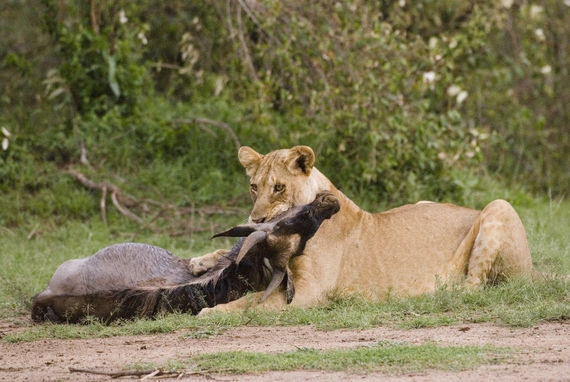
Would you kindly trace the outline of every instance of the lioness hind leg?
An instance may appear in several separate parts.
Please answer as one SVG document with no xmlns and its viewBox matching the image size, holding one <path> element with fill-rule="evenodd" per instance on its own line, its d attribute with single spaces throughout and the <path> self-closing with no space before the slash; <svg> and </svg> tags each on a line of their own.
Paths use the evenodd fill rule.
<svg viewBox="0 0 570 382">
<path fill-rule="evenodd" d="M 474 242 L 468 262 L 467 277 L 467 286 L 476 286 L 486 282 L 490 279 L 518 274 L 530 274 L 532 270 L 532 261 L 524 228 L 518 215 L 509 203 L 503 200 L 495 200 L 487 205 L 481 213 L 479 231 Z"/>
<path fill-rule="evenodd" d="M 221 256 L 225 255 L 230 251 L 222 249 L 220 249 L 202 256 L 189 259 L 189 268 L 191 273 L 195 276 L 202 274 L 217 264 Z"/>
</svg>

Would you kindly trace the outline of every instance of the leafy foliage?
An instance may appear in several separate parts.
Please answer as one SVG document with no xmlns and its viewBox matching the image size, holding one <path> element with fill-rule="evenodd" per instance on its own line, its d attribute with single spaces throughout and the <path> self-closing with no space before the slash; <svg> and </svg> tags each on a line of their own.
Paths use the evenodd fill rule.
<svg viewBox="0 0 570 382">
<path fill-rule="evenodd" d="M 142 177 L 148 166 L 164 173 L 149 176 L 180 190 L 183 186 L 207 196 L 193 199 L 202 202 L 225 198 L 215 183 L 236 184 L 225 179 L 244 177 L 235 157 L 237 144 L 247 144 L 262 152 L 291 145 L 308 144 L 316 150 L 319 166 L 336 184 L 356 195 L 369 195 L 370 201 L 394 204 L 421 199 L 466 200 L 477 182 L 465 181 L 466 175 L 492 174 L 510 186 L 522 182 L 529 189 L 562 195 L 568 192 L 568 52 L 570 6 L 555 0 L 517 0 L 466 2 L 457 0 L 312 2 L 310 8 L 298 1 L 231 1 L 209 0 L 202 2 L 100 1 L 13 0 L 2 6 L 0 62 L 0 124 L 11 136 L 1 136 L 0 189 L 54 192 L 59 186 L 48 177 L 38 176 L 78 161 L 81 143 L 87 148 L 90 160 L 116 171 Z M 57 213 L 85 217 L 74 208 L 65 207 Z M 188 172 L 163 171 L 170 165 Z M 214 174 L 210 184 L 203 174 Z M 217 125 L 202 123 L 212 119 Z"/>
</svg>

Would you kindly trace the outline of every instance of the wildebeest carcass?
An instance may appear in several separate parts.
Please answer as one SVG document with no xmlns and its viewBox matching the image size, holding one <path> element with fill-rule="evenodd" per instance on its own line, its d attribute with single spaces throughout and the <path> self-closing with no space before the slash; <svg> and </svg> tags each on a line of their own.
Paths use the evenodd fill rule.
<svg viewBox="0 0 570 382">
<path fill-rule="evenodd" d="M 217 264 L 198 277 L 189 270 L 189 260 L 179 258 L 164 249 L 144 244 L 129 243 L 110 246 L 87 258 L 70 260 L 58 267 L 47 288 L 33 299 L 31 316 L 34 321 L 77 322 L 89 315 L 107 321 L 123 318 L 149 317 L 162 312 L 182 311 L 197 314 L 201 309 L 234 300 L 251 291 L 260 291 L 266 289 L 266 295 L 277 288 L 285 277 L 279 273 L 287 267 L 281 265 L 284 259 L 301 253 L 307 240 L 314 235 L 324 219 L 328 218 L 339 209 L 322 208 L 323 197 L 320 193 L 313 202 L 305 206 L 294 208 L 277 217 L 271 223 L 242 230 L 243 226 L 235 227 L 230 236 L 245 236 L 261 230 L 266 233 L 265 240 L 241 238 L 226 255 L 221 256 Z M 290 276 L 284 281 L 289 296 L 293 296 L 293 283 Z M 283 244 L 293 236 L 302 238 L 286 250 Z M 338 200 L 331 194 L 326 199 L 333 198 L 338 207 Z M 236 227 L 240 231 L 240 235 L 235 234 Z"/>
</svg>

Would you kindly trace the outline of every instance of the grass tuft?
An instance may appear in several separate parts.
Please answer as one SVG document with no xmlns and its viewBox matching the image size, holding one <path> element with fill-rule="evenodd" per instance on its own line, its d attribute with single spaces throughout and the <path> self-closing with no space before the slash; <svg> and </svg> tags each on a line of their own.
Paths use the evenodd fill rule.
<svg viewBox="0 0 570 382">
<path fill-rule="evenodd" d="M 362 346 L 351 349 L 323 351 L 309 348 L 300 348 L 294 351 L 279 353 L 264 353 L 236 351 L 199 355 L 177 365 L 182 366 L 190 366 L 203 372 L 228 374 L 257 373 L 270 371 L 305 370 L 317 370 L 359 372 L 367 372 L 378 371 L 393 373 L 413 372 L 422 371 L 426 369 L 461 370 L 469 369 L 487 363 L 498 363 L 505 360 L 508 349 L 488 346 L 458 346 L 442 347 L 432 343 L 417 345 L 382 341 L 370 346 Z"/>
</svg>

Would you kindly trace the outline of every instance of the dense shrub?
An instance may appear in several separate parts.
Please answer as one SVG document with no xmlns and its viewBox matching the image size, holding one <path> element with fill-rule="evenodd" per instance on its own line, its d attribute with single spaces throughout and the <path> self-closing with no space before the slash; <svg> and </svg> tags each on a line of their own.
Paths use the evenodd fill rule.
<svg viewBox="0 0 570 382">
<path fill-rule="evenodd" d="M 216 173 L 231 178 L 242 172 L 235 158 L 236 144 L 248 144 L 262 152 L 295 144 L 309 144 L 318 154 L 318 165 L 337 185 L 393 202 L 425 198 L 457 199 L 470 190 L 462 170 L 486 169 L 508 185 L 523 182 L 530 190 L 568 193 L 568 87 L 570 8 L 565 2 L 553 0 L 522 1 L 516 0 L 467 2 L 456 0 L 311 2 L 310 6 L 298 0 L 242 1 L 207 0 L 202 2 L 100 1 L 13 0 L 2 6 L 0 61 L 0 125 L 9 132 L 8 147 L 0 151 L 0 188 L 34 187 L 32 177 L 18 178 L 42 161 L 61 167 L 78 161 L 80 144 L 85 145 L 93 162 L 124 173 L 151 179 L 141 167 L 186 169 L 186 174 L 172 173 L 161 181 L 194 190 L 191 196 L 206 202 L 222 194 L 199 192 L 205 183 L 202 173 Z"/>
</svg>

